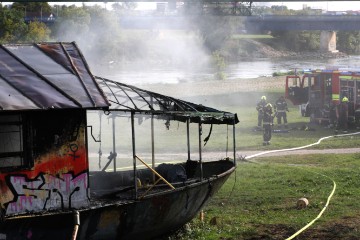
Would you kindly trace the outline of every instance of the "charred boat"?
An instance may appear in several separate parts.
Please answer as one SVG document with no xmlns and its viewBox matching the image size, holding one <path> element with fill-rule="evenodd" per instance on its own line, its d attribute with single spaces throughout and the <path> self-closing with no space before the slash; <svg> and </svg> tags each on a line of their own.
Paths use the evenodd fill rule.
<svg viewBox="0 0 360 240">
<path fill-rule="evenodd" d="M 237 115 L 166 96 L 93 75 L 77 45 L 73 43 L 43 43 L 0 46 L 0 196 L 1 208 L 0 239 L 149 239 L 175 231 L 192 219 L 219 189 L 235 168 L 235 126 L 238 122 Z M 215 159 L 205 159 L 203 148 L 209 139 L 210 134 L 203 140 L 202 130 L 206 125 L 212 133 L 213 126 L 226 126 L 227 136 L 231 135 L 233 140 L 227 142 L 226 151 Z M 171 122 L 181 125 L 185 133 L 171 133 L 175 138 L 166 138 L 160 142 L 160 148 L 168 148 L 167 155 L 159 154 L 158 137 L 166 133 L 157 133 L 160 127 L 169 132 Z M 229 145 L 233 149 L 227 157 Z M 183 150 L 184 154 L 171 154 Z M 189 150 L 196 149 L 196 155 Z"/>
</svg>

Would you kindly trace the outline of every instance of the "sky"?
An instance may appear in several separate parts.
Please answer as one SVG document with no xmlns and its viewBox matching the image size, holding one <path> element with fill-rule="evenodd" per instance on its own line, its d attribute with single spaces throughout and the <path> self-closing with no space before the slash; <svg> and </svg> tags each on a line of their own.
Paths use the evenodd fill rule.
<svg viewBox="0 0 360 240">
<path fill-rule="evenodd" d="M 360 10 L 360 1 L 323 1 L 319 2 L 290 2 L 292 3 L 286 2 L 272 2 L 262 3 L 256 2 L 252 4 L 255 6 L 264 5 L 268 6 L 277 5 L 284 5 L 291 9 L 299 10 L 302 9 L 304 4 L 311 8 L 320 9 L 331 11 L 337 11 L 356 10 Z M 143 10 L 150 9 L 156 9 L 156 3 L 152 2 L 138 2 L 138 10 L 145 9 Z M 105 7 L 105 6 L 109 9 L 114 2 L 108 2 L 106 3 L 102 2 L 85 2 L 86 5 L 94 5 L 96 4 Z M 50 5 L 56 5 L 54 4 L 60 5 L 67 4 L 71 5 L 74 4 L 80 6 L 84 3 L 81 2 L 49 2 Z"/>
</svg>

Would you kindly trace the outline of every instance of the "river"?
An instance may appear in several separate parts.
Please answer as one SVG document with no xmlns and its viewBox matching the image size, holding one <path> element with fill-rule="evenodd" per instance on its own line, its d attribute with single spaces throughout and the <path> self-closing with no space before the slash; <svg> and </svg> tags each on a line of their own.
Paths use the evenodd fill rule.
<svg viewBox="0 0 360 240">
<path fill-rule="evenodd" d="M 324 59 L 268 59 L 269 58 L 255 59 L 227 64 L 226 68 L 224 71 L 227 80 L 233 80 L 255 78 L 263 76 L 271 76 L 275 72 L 285 72 L 296 69 L 300 70 L 305 69 L 322 69 L 328 66 L 343 68 L 360 69 L 360 56 L 351 56 L 346 58 Z M 161 65 L 154 67 L 143 67 L 127 65 L 116 69 L 116 71 L 112 70 L 111 73 L 100 75 L 107 78 L 125 83 L 134 85 L 163 83 L 172 84 L 177 84 L 183 82 L 190 82 L 213 79 L 214 74 L 216 71 L 211 68 L 202 68 L 198 67 L 190 68 L 184 68 L 165 65 Z"/>
</svg>

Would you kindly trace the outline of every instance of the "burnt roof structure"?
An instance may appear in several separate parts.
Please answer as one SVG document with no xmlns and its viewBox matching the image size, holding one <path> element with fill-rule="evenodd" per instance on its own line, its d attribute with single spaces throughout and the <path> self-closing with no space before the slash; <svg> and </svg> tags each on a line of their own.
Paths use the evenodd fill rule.
<svg viewBox="0 0 360 240">
<path fill-rule="evenodd" d="M 54 43 L 12 44 L 0 45 L 0 107 L 1 111 L 26 110 L 69 109 L 73 108 L 90 109 L 102 109 L 112 111 L 126 111 L 145 114 L 152 114 L 165 117 L 171 120 L 185 121 L 189 119 L 193 122 L 224 124 L 235 124 L 239 122 L 235 114 L 221 111 L 208 107 L 184 101 L 107 79 L 93 76 L 84 57 L 75 42 L 68 43 L 56 42 Z"/>
<path fill-rule="evenodd" d="M 97 81 L 105 93 L 106 96 L 111 104 L 110 110 L 115 111 L 130 111 L 145 114 L 151 114 L 158 115 L 159 118 L 163 118 L 171 120 L 185 121 L 189 118 L 192 122 L 196 122 L 220 124 L 235 124 L 239 122 L 236 115 L 232 113 L 220 111 L 216 109 L 178 99 L 142 89 L 129 85 L 103 78 L 99 77 L 95 77 Z"/>
<path fill-rule="evenodd" d="M 80 108 L 90 109 L 95 108 L 108 107 L 109 103 L 93 77 L 83 56 L 74 42 L 70 43 L 45 43 L 13 45 L 0 45 L 0 108 L 3 110 L 32 110 L 47 109 Z"/>
</svg>

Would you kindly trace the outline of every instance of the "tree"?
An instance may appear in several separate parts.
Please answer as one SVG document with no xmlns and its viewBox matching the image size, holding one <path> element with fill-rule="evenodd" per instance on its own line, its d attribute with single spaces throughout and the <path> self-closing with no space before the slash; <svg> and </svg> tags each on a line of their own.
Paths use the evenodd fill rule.
<svg viewBox="0 0 360 240">
<path fill-rule="evenodd" d="M 129 10 L 133 10 L 137 7 L 137 3 L 133 2 L 125 2 L 121 3 L 117 2 L 113 4 L 112 3 L 112 8 L 115 12 L 119 14 L 120 13 L 125 12 Z"/>
<path fill-rule="evenodd" d="M 358 31 L 339 31 L 337 34 L 337 47 L 340 51 L 352 54 L 359 54 L 360 52 L 360 32 Z"/>
<path fill-rule="evenodd" d="M 90 16 L 89 30 L 88 35 L 88 39 L 91 39 L 91 45 L 96 46 L 93 51 L 97 59 L 102 59 L 107 62 L 111 61 L 115 59 L 119 56 L 119 51 L 122 51 L 122 46 L 118 43 L 122 40 L 120 24 L 116 13 L 108 11 L 98 6 L 93 7 L 88 9 Z"/>
<path fill-rule="evenodd" d="M 5 7 L 1 7 L 0 10 L 0 42 L 3 43 L 15 43 L 21 41 L 26 32 L 27 27 L 23 17 L 23 12 L 16 9 L 10 9 Z"/>
<path fill-rule="evenodd" d="M 15 10 L 23 11 L 25 17 L 27 16 L 40 18 L 41 17 L 48 17 L 52 12 L 51 6 L 46 2 L 14 2 L 11 6 L 12 9 L 17 9 Z"/>
<path fill-rule="evenodd" d="M 49 41 L 50 39 L 50 30 L 44 23 L 36 21 L 32 22 L 30 22 L 27 29 L 26 34 L 24 37 L 26 42 L 34 42 Z"/>
<path fill-rule="evenodd" d="M 202 36 L 205 47 L 211 52 L 218 50 L 220 50 L 226 41 L 231 38 L 235 31 L 235 26 L 232 21 L 232 17 L 216 16 L 200 16 L 194 21 L 199 31 L 200 35 Z"/>
<path fill-rule="evenodd" d="M 302 51 L 316 51 L 319 49 L 320 41 L 320 31 L 278 31 L 276 32 L 272 32 L 271 35 L 276 38 L 280 45 L 284 47 L 288 50 L 299 52 Z"/>
<path fill-rule="evenodd" d="M 63 5 L 59 13 L 59 16 L 57 16 L 57 20 L 52 28 L 52 36 L 58 41 L 81 41 L 85 37 L 89 30 L 89 26 L 91 18 L 89 13 L 86 7 L 76 7 L 75 5 L 67 6 Z"/>
</svg>

